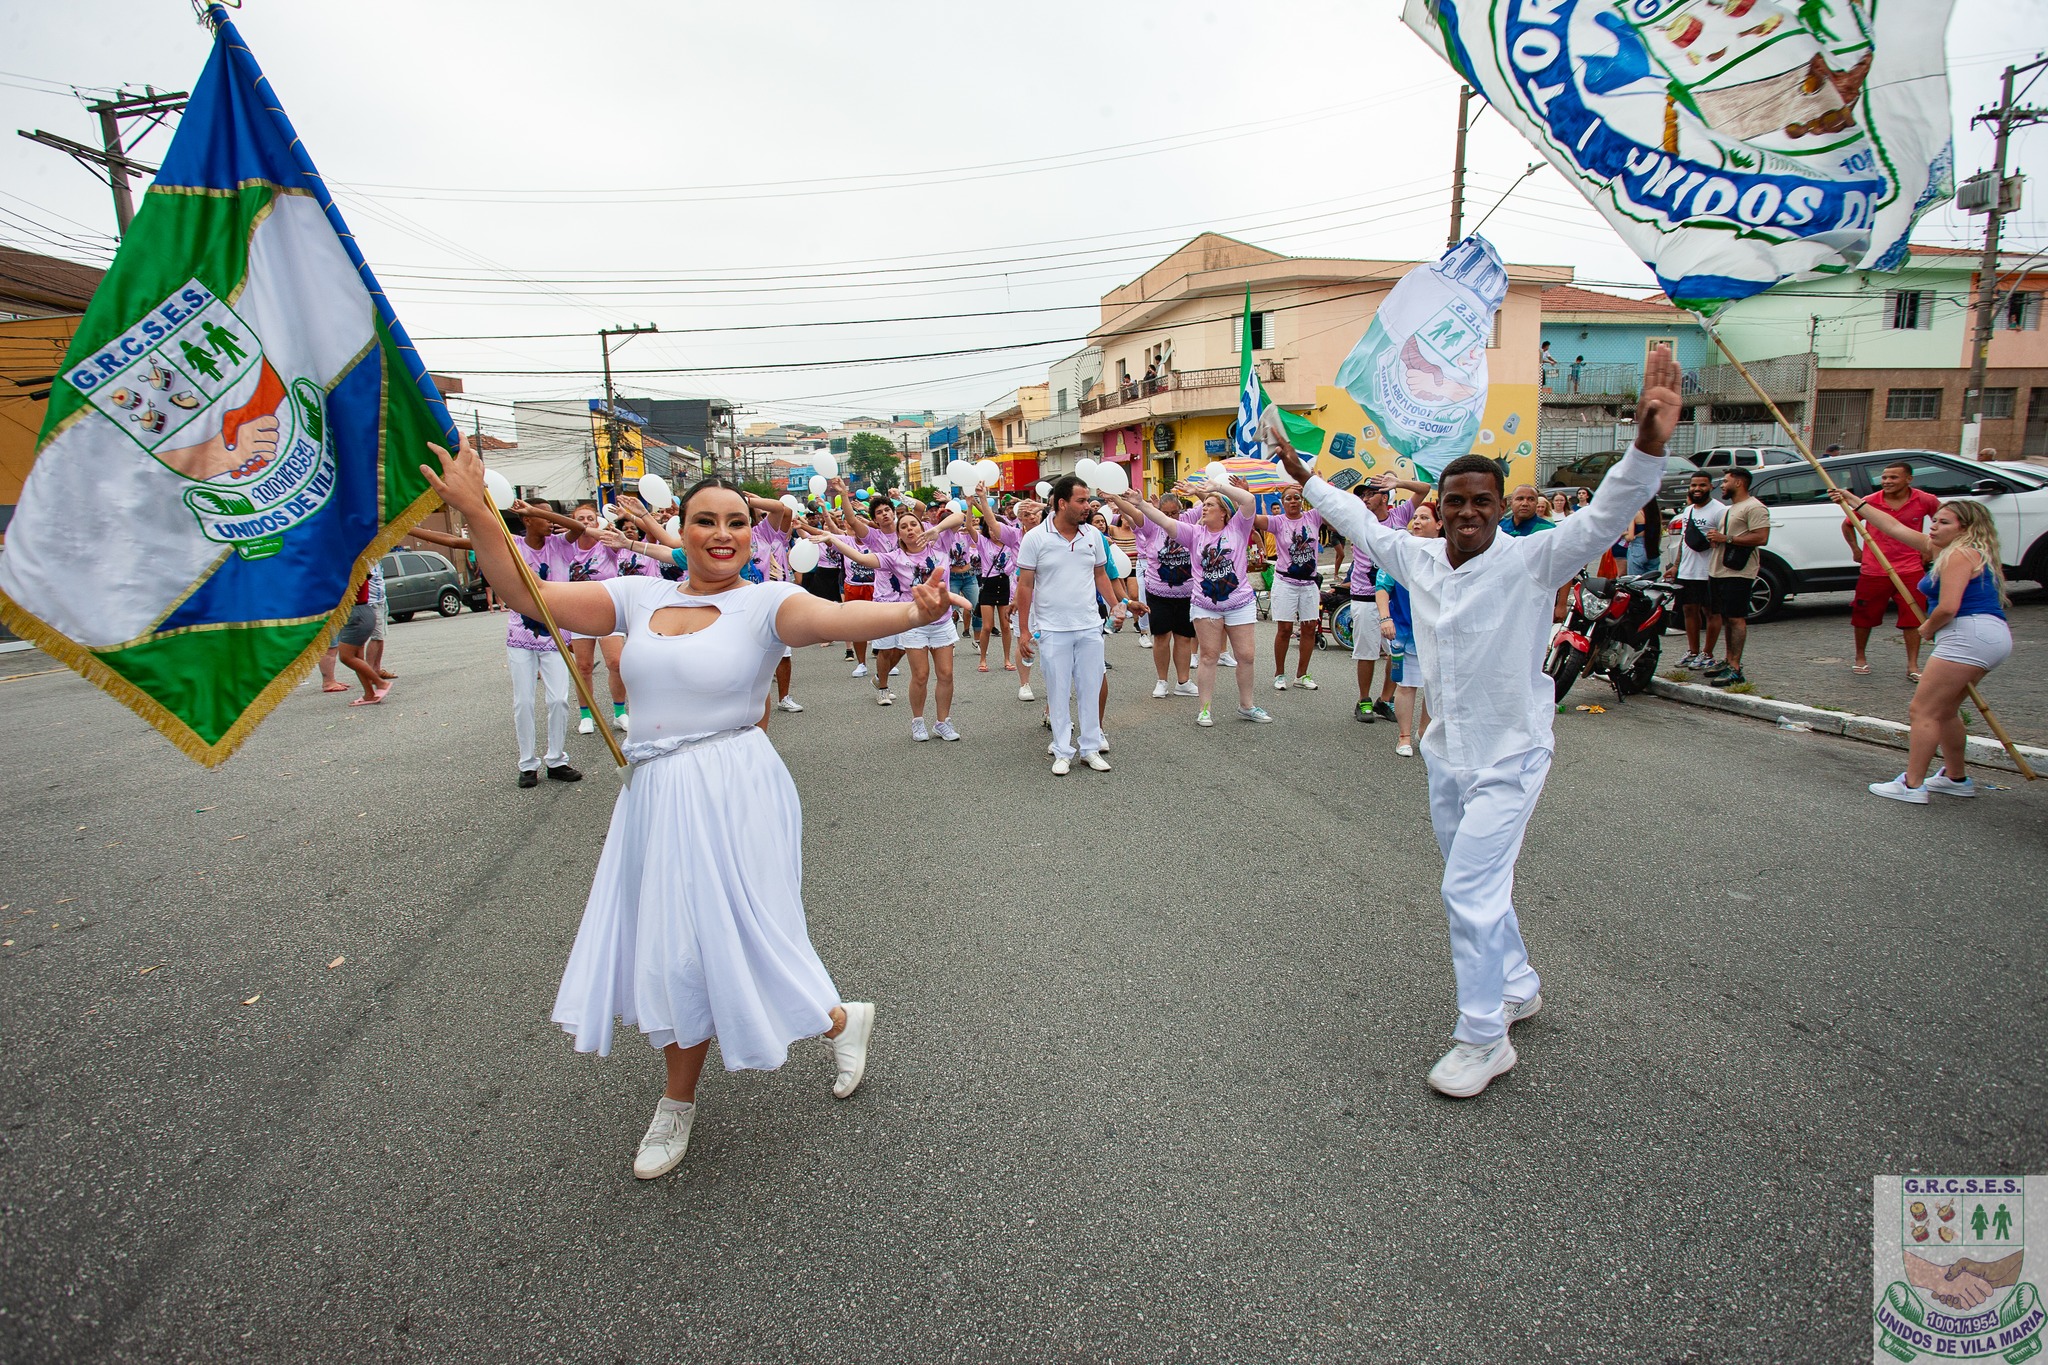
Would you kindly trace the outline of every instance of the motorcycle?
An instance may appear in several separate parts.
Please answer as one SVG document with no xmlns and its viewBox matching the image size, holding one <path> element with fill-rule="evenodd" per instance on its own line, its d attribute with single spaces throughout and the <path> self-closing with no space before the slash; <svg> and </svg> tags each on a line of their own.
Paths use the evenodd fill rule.
<svg viewBox="0 0 2048 1365">
<path fill-rule="evenodd" d="M 1556 701 L 1561 702 L 1582 674 L 1605 675 L 1620 702 L 1629 695 L 1648 691 L 1660 659 L 1662 633 L 1678 593 L 1675 585 L 1655 576 L 1603 578 L 1584 571 L 1569 586 L 1565 619 L 1554 637 L 1543 670 L 1554 681 Z"/>
</svg>

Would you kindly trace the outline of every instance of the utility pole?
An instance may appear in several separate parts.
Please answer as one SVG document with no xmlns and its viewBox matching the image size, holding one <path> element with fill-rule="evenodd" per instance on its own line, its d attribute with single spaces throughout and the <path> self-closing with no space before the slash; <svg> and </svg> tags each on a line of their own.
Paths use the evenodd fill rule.
<svg viewBox="0 0 2048 1365">
<path fill-rule="evenodd" d="M 99 119 L 103 146 L 98 149 L 40 129 L 35 131 L 17 130 L 21 137 L 63 151 L 106 180 L 113 194 L 118 236 L 124 236 L 135 214 L 130 178 L 137 174 L 153 174 L 157 167 L 133 160 L 128 153 L 122 120 L 146 118 L 151 122 L 131 140 L 138 142 L 173 113 L 184 109 L 188 92 L 158 93 L 146 86 L 144 95 L 121 95 L 86 106 Z"/>
<path fill-rule="evenodd" d="M 642 334 L 658 332 L 658 325 L 648 324 L 602 329 L 598 333 L 603 354 L 604 422 L 607 439 L 605 468 L 599 471 L 600 483 L 608 481 L 614 498 L 618 495 L 622 478 L 623 465 L 620 452 L 622 441 L 622 426 L 616 414 L 616 402 L 611 370 L 611 338 L 615 336 L 631 337 Z"/>
<path fill-rule="evenodd" d="M 2037 107 L 2014 107 L 2014 83 L 2018 74 L 2048 66 L 2048 58 L 2039 58 L 2027 64 L 2007 67 L 2003 74 L 2000 104 L 1993 110 L 1981 112 L 1972 119 L 1972 126 L 1988 122 L 1995 127 L 1993 170 L 1987 176 L 1974 177 L 1974 184 L 1987 184 L 1985 244 L 1980 264 L 1972 368 L 1964 399 L 1964 446 L 1973 448 L 1981 414 L 1989 347 L 1994 329 L 1998 291 L 1997 284 L 1998 249 L 2002 216 L 2018 208 L 2020 177 L 2013 177 L 2010 196 L 2005 168 L 2011 130 L 2048 119 L 2048 111 Z M 1974 457 L 1975 449 L 1966 449 L 1965 453 Z M 1973 204 L 1959 205 L 1974 210 Z"/>
<path fill-rule="evenodd" d="M 1465 185 L 1467 136 L 1470 125 L 1468 118 L 1469 105 L 1474 92 L 1470 85 L 1461 85 L 1460 91 L 1451 195 L 1449 230 L 1446 247 L 1454 247 L 1462 238 L 1463 205 Z"/>
</svg>

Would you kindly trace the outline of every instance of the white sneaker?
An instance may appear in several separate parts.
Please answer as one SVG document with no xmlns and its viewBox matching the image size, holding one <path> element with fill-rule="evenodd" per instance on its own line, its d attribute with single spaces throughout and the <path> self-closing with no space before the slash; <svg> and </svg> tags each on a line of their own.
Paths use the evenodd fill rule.
<svg viewBox="0 0 2048 1365">
<path fill-rule="evenodd" d="M 1396 756 L 1407 757 L 1414 757 L 1414 749 L 1412 744 L 1406 741 L 1398 742 L 1395 750 Z"/>
<path fill-rule="evenodd" d="M 1199 711 L 1196 721 L 1197 725 L 1206 728 L 1213 725 L 1210 709 L 1205 707 Z"/>
<path fill-rule="evenodd" d="M 1319 686 L 1309 675 L 1303 674 L 1298 677 L 1295 684 L 1299 689 L 1312 691 L 1319 690 Z"/>
<path fill-rule="evenodd" d="M 1058 776 L 1068 775 L 1070 768 L 1070 761 L 1063 757 L 1055 757 L 1051 770 L 1053 775 Z"/>
<path fill-rule="evenodd" d="M 1032 689 L 1029 685 L 1019 686 L 1018 693 L 1018 700 L 1028 702 L 1035 700 L 1035 695 Z"/>
<path fill-rule="evenodd" d="M 948 719 L 938 721 L 933 730 L 937 738 L 946 741 L 957 741 L 961 739 L 961 735 Z"/>
<path fill-rule="evenodd" d="M 1240 719 L 1257 723 L 1272 723 L 1273 717 L 1263 707 L 1254 706 L 1248 708 L 1242 707 L 1238 708 L 1237 713 Z"/>
<path fill-rule="evenodd" d="M 1057 741 L 1049 741 L 1046 750 L 1049 757 L 1057 757 Z"/>
<path fill-rule="evenodd" d="M 921 715 L 913 719 L 911 726 L 910 737 L 915 742 L 925 742 L 930 738 L 925 720 Z"/>
<path fill-rule="evenodd" d="M 611 723 L 614 729 L 622 733 L 629 731 L 629 714 L 622 711 L 614 713 Z"/>
<path fill-rule="evenodd" d="M 678 1102 L 664 1096 L 658 1104 L 656 1113 L 639 1146 L 633 1165 L 633 1175 L 642 1180 L 656 1179 L 674 1169 L 684 1159 L 695 1114 L 695 1102 Z"/>
<path fill-rule="evenodd" d="M 1174 696 L 1187 697 L 1199 696 L 1199 686 L 1191 680 L 1190 682 L 1175 684 L 1173 691 Z"/>
<path fill-rule="evenodd" d="M 837 1036 L 827 1039 L 832 1049 L 836 1070 L 832 1091 L 836 1098 L 845 1099 L 855 1092 L 864 1078 L 868 1050 L 877 1008 L 868 1002 L 843 1002 L 847 1023 Z"/>
<path fill-rule="evenodd" d="M 792 698 L 784 696 L 777 703 L 777 709 L 787 713 L 800 713 L 805 709 Z"/>
<path fill-rule="evenodd" d="M 1286 691 L 1288 688 L 1288 682 L 1284 675 L 1277 675 L 1274 679 L 1273 685 L 1275 691 Z"/>
<path fill-rule="evenodd" d="M 901 674 L 902 669 L 902 665 L 899 663 L 891 669 L 888 676 L 892 678 Z"/>
<path fill-rule="evenodd" d="M 1217 663 L 1219 667 L 1235 668 L 1237 663 L 1232 652 L 1227 650 L 1219 656 Z"/>
<path fill-rule="evenodd" d="M 856 664 L 850 675 L 853 678 L 862 678 L 868 676 L 868 665 L 864 662 Z"/>
<path fill-rule="evenodd" d="M 579 721 L 577 731 L 578 735 L 590 735 L 595 733 L 596 728 L 594 718 L 588 715 L 583 715 Z"/>
<path fill-rule="evenodd" d="M 1149 649 L 1152 644 L 1152 637 L 1148 634 L 1141 632 L 1137 637 L 1137 644 L 1142 649 Z"/>
<path fill-rule="evenodd" d="M 893 705 L 895 699 L 892 691 L 884 689 L 877 691 L 876 696 L 877 704 L 883 706 Z"/>
<path fill-rule="evenodd" d="M 1111 771 L 1111 764 L 1098 752 L 1083 756 L 1084 761 L 1091 770 L 1099 772 L 1106 772 Z"/>
<path fill-rule="evenodd" d="M 1927 786 L 1915 787 L 1907 785 L 1904 772 L 1888 782 L 1868 784 L 1868 789 L 1872 794 L 1911 804 L 1929 804 Z"/>
<path fill-rule="evenodd" d="M 1936 770 L 1927 777 L 1923 785 L 1925 791 L 1954 797 L 1973 798 L 1977 796 L 1979 791 L 1972 778 L 1967 776 L 1959 781 L 1947 777 L 1944 771 Z"/>
<path fill-rule="evenodd" d="M 1543 1002 L 1540 992 L 1525 1001 L 1505 1000 L 1503 1008 L 1504 1025 L 1510 1028 L 1515 1024 L 1530 1018 L 1540 1011 Z"/>
<path fill-rule="evenodd" d="M 1432 1067 L 1427 1078 L 1429 1085 L 1441 1093 L 1456 1098 L 1471 1098 L 1482 1092 L 1492 1079 L 1508 1071 L 1516 1064 L 1517 1054 L 1505 1034 L 1488 1045 L 1459 1042 Z"/>
<path fill-rule="evenodd" d="M 1155 684 L 1150 696 L 1156 699 L 1163 699 L 1169 697 L 1169 685 L 1166 680 L 1160 679 Z"/>
</svg>

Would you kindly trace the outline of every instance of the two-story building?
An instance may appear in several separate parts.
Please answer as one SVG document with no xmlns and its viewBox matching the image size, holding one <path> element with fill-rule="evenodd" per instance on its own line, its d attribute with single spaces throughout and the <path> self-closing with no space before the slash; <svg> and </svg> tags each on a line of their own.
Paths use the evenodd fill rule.
<svg viewBox="0 0 2048 1365">
<path fill-rule="evenodd" d="M 1094 396 L 1102 380 L 1103 359 L 1101 350 L 1091 345 L 1054 363 L 1048 370 L 1048 413 L 1028 425 L 1027 440 L 1036 453 L 1039 480 L 1049 480 L 1074 472 L 1079 459 L 1100 451 L 1100 445 L 1083 436 L 1080 423 L 1082 403 Z"/>
<path fill-rule="evenodd" d="M 1250 291 L 1252 359 L 1272 401 L 1308 416 L 1331 435 L 1321 467 L 1327 475 L 1350 465 L 1365 474 L 1403 466 L 1350 395 L 1331 383 L 1344 357 L 1363 334 L 1382 298 L 1417 262 L 1291 257 L 1208 232 L 1189 242 L 1135 280 L 1103 297 L 1099 324 L 1088 340 L 1103 356 L 1100 388 L 1080 403 L 1079 431 L 1100 449 L 1095 458 L 1127 465 L 1132 484 L 1154 492 L 1226 453 L 1237 409 L 1246 293 Z M 1569 268 L 1509 266 L 1510 288 L 1489 346 L 1490 393 L 1478 450 L 1508 461 L 1515 478 L 1533 478 L 1537 417 L 1540 290 L 1570 280 Z"/>
</svg>

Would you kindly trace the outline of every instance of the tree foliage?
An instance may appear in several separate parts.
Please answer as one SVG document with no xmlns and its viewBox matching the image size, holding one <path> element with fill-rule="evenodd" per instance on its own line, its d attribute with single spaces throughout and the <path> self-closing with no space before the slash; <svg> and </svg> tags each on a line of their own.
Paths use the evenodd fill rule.
<svg viewBox="0 0 2048 1365">
<path fill-rule="evenodd" d="M 887 438 L 872 432 L 858 432 L 849 437 L 843 472 L 852 484 L 857 486 L 864 482 L 875 487 L 890 487 L 900 482 L 901 454 Z"/>
</svg>

